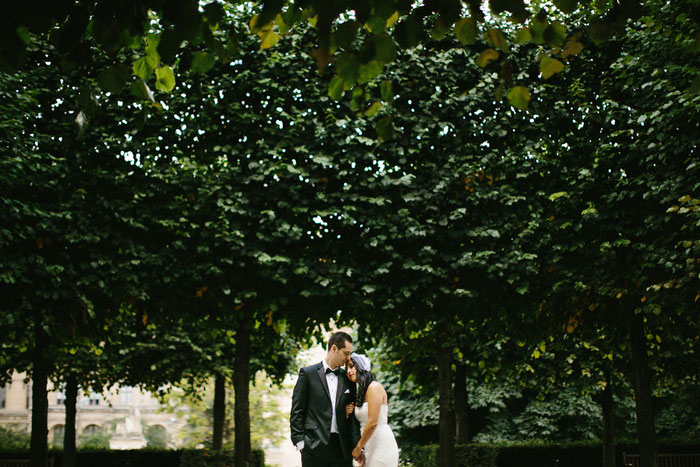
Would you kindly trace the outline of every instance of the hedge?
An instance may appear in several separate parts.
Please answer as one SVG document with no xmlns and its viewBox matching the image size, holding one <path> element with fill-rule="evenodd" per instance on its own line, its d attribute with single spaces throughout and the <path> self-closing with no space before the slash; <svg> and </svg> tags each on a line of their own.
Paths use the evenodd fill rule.
<svg viewBox="0 0 700 467">
<path fill-rule="evenodd" d="M 234 467 L 233 456 L 233 451 L 185 450 L 162 450 L 145 449 L 141 450 L 112 450 L 90 451 L 78 451 L 76 462 L 79 467 L 213 467 Z M 251 462 L 249 467 L 265 467 L 264 451 L 254 448 L 251 453 Z M 0 459 L 29 459 L 29 451 L 5 451 L 0 454 Z M 62 451 L 56 450 L 50 450 L 49 457 L 54 457 L 54 467 L 62 467 Z"/>
<path fill-rule="evenodd" d="M 600 443 L 569 443 L 567 444 L 533 444 L 511 445 L 491 445 L 481 444 L 457 445 L 455 451 L 456 462 L 454 467 L 593 467 L 602 466 L 602 447 Z M 401 450 L 401 458 L 403 462 L 408 462 L 416 467 L 438 467 L 439 453 L 439 445 L 432 444 Z M 659 444 L 659 453 L 685 453 L 700 452 L 700 445 L 692 444 Z M 616 446 L 616 465 L 622 465 L 622 452 L 638 453 L 638 445 L 630 443 L 621 443 Z"/>
</svg>

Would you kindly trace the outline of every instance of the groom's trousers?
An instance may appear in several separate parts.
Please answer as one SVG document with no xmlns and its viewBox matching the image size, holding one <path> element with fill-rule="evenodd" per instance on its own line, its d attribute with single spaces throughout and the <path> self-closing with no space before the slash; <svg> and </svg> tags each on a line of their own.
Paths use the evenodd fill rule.
<svg viewBox="0 0 700 467">
<path fill-rule="evenodd" d="M 339 435 L 331 432 L 329 445 L 324 449 L 317 449 L 312 452 L 304 449 L 301 454 L 303 467 L 352 467 L 352 461 L 347 461 L 343 455 Z"/>
</svg>

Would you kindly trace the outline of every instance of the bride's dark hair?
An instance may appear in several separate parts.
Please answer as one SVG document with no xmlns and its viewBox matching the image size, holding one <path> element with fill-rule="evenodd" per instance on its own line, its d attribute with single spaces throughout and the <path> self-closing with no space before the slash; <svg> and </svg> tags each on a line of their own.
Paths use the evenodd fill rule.
<svg viewBox="0 0 700 467">
<path fill-rule="evenodd" d="M 358 365 L 355 359 L 351 357 L 352 362 L 356 371 L 357 377 L 357 392 L 355 404 L 359 408 L 364 402 L 366 391 L 371 382 L 375 381 L 375 378 L 372 372 L 370 371 L 361 370 Z"/>
</svg>

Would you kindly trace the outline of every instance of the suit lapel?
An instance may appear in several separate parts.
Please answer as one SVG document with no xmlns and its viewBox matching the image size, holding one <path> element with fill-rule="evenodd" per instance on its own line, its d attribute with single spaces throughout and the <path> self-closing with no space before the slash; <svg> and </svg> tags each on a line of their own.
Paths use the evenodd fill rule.
<svg viewBox="0 0 700 467">
<path fill-rule="evenodd" d="M 319 377 L 327 395 L 328 400 L 330 400 L 330 393 L 327 381 L 323 364 L 321 362 L 318 372 Z"/>
<path fill-rule="evenodd" d="M 334 407 L 335 408 L 337 407 L 343 393 L 344 393 L 345 389 L 345 376 L 341 374 L 337 376 L 338 383 L 337 387 L 336 396 Z"/>
</svg>

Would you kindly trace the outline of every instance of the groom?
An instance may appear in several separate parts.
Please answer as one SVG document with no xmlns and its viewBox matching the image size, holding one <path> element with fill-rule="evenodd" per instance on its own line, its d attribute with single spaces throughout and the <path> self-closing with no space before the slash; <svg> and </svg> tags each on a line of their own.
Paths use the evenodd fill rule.
<svg viewBox="0 0 700 467">
<path fill-rule="evenodd" d="M 360 438 L 359 424 L 354 416 L 346 417 L 345 406 L 355 400 L 355 389 L 346 376 L 343 368 L 353 350 L 352 339 L 346 332 L 336 332 L 329 338 L 326 356 L 322 362 L 301 369 L 293 392 L 290 419 L 291 439 L 301 453 L 303 467 L 350 467 L 352 463 L 352 450 Z"/>
</svg>

